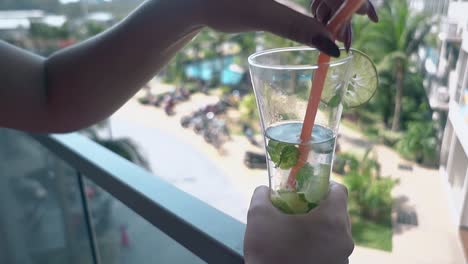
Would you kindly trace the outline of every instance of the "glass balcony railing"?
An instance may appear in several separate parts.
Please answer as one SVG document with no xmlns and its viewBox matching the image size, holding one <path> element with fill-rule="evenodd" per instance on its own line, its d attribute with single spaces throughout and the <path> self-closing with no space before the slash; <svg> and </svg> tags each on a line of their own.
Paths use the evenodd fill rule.
<svg viewBox="0 0 468 264">
<path fill-rule="evenodd" d="M 0 246 L 0 263 L 37 264 L 74 263 L 78 264 L 139 263 L 243 263 L 242 246 L 245 228 L 243 224 L 180 190 L 85 138 L 77 134 L 57 135 L 32 135 L 12 130 L 0 129 L 0 172 Z"/>
</svg>

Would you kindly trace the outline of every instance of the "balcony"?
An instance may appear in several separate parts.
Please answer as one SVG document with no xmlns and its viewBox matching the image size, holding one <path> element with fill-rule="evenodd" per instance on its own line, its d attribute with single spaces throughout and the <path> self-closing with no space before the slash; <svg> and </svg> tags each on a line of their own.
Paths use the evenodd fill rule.
<svg viewBox="0 0 468 264">
<path fill-rule="evenodd" d="M 448 18 L 446 18 L 442 20 L 440 24 L 440 28 L 439 39 L 450 42 L 461 42 L 462 38 L 461 33 L 461 26 L 460 28 L 457 20 L 452 20 Z"/>
<path fill-rule="evenodd" d="M 450 103 L 450 109 L 449 116 L 448 116 L 452 126 L 453 126 L 454 133 L 457 135 L 461 147 L 468 156 L 468 137 L 465 136 L 468 135 L 468 124 L 465 117 L 460 105 L 452 100 Z"/>
<path fill-rule="evenodd" d="M 189 195 L 78 134 L 56 135 L 33 135 L 0 128 L 0 155 L 3 161 L 0 165 L 0 209 L 2 213 L 0 217 L 0 263 L 53 263 L 94 263 L 243 263 L 243 240 L 245 225 Z"/>
</svg>

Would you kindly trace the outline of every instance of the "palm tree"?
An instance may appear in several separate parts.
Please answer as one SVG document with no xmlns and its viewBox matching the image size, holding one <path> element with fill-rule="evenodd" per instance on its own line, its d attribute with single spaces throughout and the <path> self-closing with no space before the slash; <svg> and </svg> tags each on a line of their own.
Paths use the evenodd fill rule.
<svg viewBox="0 0 468 264">
<path fill-rule="evenodd" d="M 395 101 L 393 113 L 393 118 L 391 126 L 393 132 L 400 129 L 400 122 L 405 83 L 407 81 L 410 70 L 414 65 L 413 57 L 417 52 L 420 45 L 423 44 L 426 35 L 430 30 L 430 23 L 427 23 L 428 17 L 423 13 L 419 13 L 415 14 L 410 12 L 408 4 L 406 0 L 393 0 L 391 1 L 385 1 L 379 13 L 380 22 L 376 24 L 359 24 L 356 34 L 359 38 L 358 45 L 373 57 L 377 63 L 380 75 L 391 76 L 391 81 L 387 82 L 390 87 L 381 87 L 390 89 L 394 86 L 395 96 Z"/>
</svg>

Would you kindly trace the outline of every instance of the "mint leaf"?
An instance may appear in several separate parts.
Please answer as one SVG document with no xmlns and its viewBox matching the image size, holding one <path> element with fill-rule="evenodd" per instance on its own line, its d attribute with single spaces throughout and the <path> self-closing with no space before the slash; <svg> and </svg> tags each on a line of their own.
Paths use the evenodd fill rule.
<svg viewBox="0 0 468 264">
<path fill-rule="evenodd" d="M 288 169 L 292 167 L 296 164 L 299 157 L 299 152 L 298 148 L 292 145 L 286 145 L 281 151 L 280 157 L 280 161 L 278 165 L 281 169 Z"/>
<path fill-rule="evenodd" d="M 280 163 L 281 152 L 284 147 L 284 144 L 274 140 L 269 140 L 267 148 L 267 151 L 272 161 L 276 165 Z"/>
<path fill-rule="evenodd" d="M 299 157 L 299 152 L 298 148 L 291 144 L 284 143 L 274 140 L 270 140 L 267 147 L 267 151 L 269 155 L 271 160 L 275 165 L 276 167 L 280 167 L 282 169 L 288 169 L 296 164 Z"/>
<path fill-rule="evenodd" d="M 308 203 L 308 207 L 310 211 L 311 210 L 315 208 L 315 206 L 316 208 L 318 204 L 316 203 Z"/>
<path fill-rule="evenodd" d="M 341 101 L 341 96 L 338 94 L 336 94 L 336 95 L 332 97 L 328 103 L 328 106 L 333 108 L 338 106 Z"/>
<path fill-rule="evenodd" d="M 313 168 L 311 165 L 307 164 L 305 164 L 298 172 L 296 177 L 297 187 L 298 190 L 302 190 L 305 186 L 305 184 L 309 181 L 313 174 Z"/>
</svg>

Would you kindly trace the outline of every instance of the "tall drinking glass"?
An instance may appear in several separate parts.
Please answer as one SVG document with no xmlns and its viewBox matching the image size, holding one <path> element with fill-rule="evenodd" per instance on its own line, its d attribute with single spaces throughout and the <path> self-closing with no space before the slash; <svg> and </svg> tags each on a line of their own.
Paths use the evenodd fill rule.
<svg viewBox="0 0 468 264">
<path fill-rule="evenodd" d="M 350 70 L 353 54 L 342 51 L 342 57 L 331 60 L 328 64 L 316 65 L 319 53 L 317 49 L 305 47 L 294 47 L 262 51 L 249 56 L 250 71 L 261 122 L 266 147 L 269 181 L 272 203 L 283 212 L 293 214 L 305 213 L 315 207 L 327 195 L 328 191 L 337 133 L 343 108 L 342 99 L 346 91 L 350 77 Z M 302 142 L 300 137 L 311 90 L 317 88 L 311 86 L 314 75 L 320 67 L 329 67 L 311 135 L 309 142 Z"/>
</svg>

